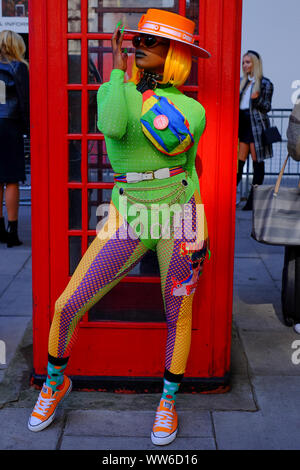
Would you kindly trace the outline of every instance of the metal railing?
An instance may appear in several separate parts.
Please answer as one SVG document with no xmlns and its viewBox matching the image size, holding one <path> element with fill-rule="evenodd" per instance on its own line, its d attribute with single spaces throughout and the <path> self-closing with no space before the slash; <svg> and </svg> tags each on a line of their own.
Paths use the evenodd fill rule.
<svg viewBox="0 0 300 470">
<path fill-rule="evenodd" d="M 285 108 L 275 108 L 269 114 L 270 122 L 271 126 L 277 126 L 278 129 L 282 137 L 282 141 L 273 144 L 273 157 L 265 160 L 265 175 L 264 184 L 273 184 L 276 180 L 287 155 L 287 142 L 286 133 L 290 115 L 293 109 Z M 251 157 L 249 157 L 245 166 L 242 179 L 237 190 L 237 199 L 244 200 L 247 196 L 250 189 L 253 176 L 253 166 Z M 286 167 L 282 181 L 282 185 L 291 186 L 297 185 L 300 173 L 300 163 L 297 162 L 290 158 Z"/>
</svg>

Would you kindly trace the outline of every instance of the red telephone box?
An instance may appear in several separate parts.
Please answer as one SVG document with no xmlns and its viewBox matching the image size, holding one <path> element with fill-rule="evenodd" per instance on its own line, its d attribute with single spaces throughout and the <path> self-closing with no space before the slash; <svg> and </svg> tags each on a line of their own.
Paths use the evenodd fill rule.
<svg viewBox="0 0 300 470">
<path fill-rule="evenodd" d="M 208 263 L 194 299 L 192 345 L 183 385 L 186 390 L 225 391 L 229 388 L 234 244 L 235 200 L 242 0 L 171 0 L 150 2 L 145 9 L 137 0 L 64 0 L 57 2 L 30 0 L 31 141 L 32 161 L 32 234 L 34 357 L 33 383 L 40 383 L 46 373 L 48 337 L 55 301 L 61 294 L 81 257 L 96 234 L 97 216 L 96 210 L 99 204 L 109 201 L 113 185 L 112 172 L 107 156 L 103 137 L 96 127 L 96 93 L 100 85 L 109 79 L 111 64 L 110 38 L 116 23 L 120 20 L 129 27 L 135 28 L 141 15 L 150 7 L 164 8 L 184 15 L 196 22 L 198 43 L 211 52 L 212 59 L 195 61 L 189 80 L 183 88 L 184 92 L 201 102 L 206 109 L 207 126 L 199 145 L 197 165 L 210 236 L 212 257 Z M 117 388 L 153 390 L 163 375 L 166 333 L 156 256 L 151 254 L 84 316 L 68 367 L 68 373 L 77 387 L 113 390 Z M 126 45 L 130 54 L 130 41 Z"/>
</svg>

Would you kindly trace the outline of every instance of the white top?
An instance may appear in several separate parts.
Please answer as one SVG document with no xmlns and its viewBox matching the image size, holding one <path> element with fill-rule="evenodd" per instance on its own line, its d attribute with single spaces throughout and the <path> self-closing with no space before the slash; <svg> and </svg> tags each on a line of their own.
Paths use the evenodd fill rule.
<svg viewBox="0 0 300 470">
<path fill-rule="evenodd" d="M 248 79 L 250 82 L 245 91 L 243 94 L 240 104 L 240 109 L 249 109 L 249 105 L 251 96 L 251 93 L 252 87 L 255 81 L 255 77 L 250 77 L 248 74 Z"/>
</svg>

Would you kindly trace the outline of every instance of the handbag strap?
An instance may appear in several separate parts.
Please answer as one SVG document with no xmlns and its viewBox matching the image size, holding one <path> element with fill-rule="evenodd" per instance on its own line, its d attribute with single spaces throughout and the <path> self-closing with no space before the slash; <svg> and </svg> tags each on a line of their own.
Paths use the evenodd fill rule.
<svg viewBox="0 0 300 470">
<path fill-rule="evenodd" d="M 266 127 L 263 120 L 261 112 L 258 110 L 262 124 L 264 130 L 266 130 Z"/>
<path fill-rule="evenodd" d="M 286 158 L 279 174 L 277 179 L 274 191 L 274 196 L 277 196 L 282 179 L 287 163 L 290 156 L 289 153 Z M 300 189 L 300 181 L 299 179 L 298 186 Z"/>
</svg>

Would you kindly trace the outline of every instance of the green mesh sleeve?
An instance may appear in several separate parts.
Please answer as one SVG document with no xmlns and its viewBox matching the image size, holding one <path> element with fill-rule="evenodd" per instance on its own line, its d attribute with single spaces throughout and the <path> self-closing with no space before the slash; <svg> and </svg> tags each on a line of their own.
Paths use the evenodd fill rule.
<svg viewBox="0 0 300 470">
<path fill-rule="evenodd" d="M 98 118 L 97 123 L 99 131 L 109 138 L 119 140 L 125 135 L 128 121 L 128 114 L 124 86 L 124 72 L 119 69 L 113 69 L 111 73 L 110 80 L 109 82 L 103 84 L 99 89 L 97 95 Z"/>
</svg>

